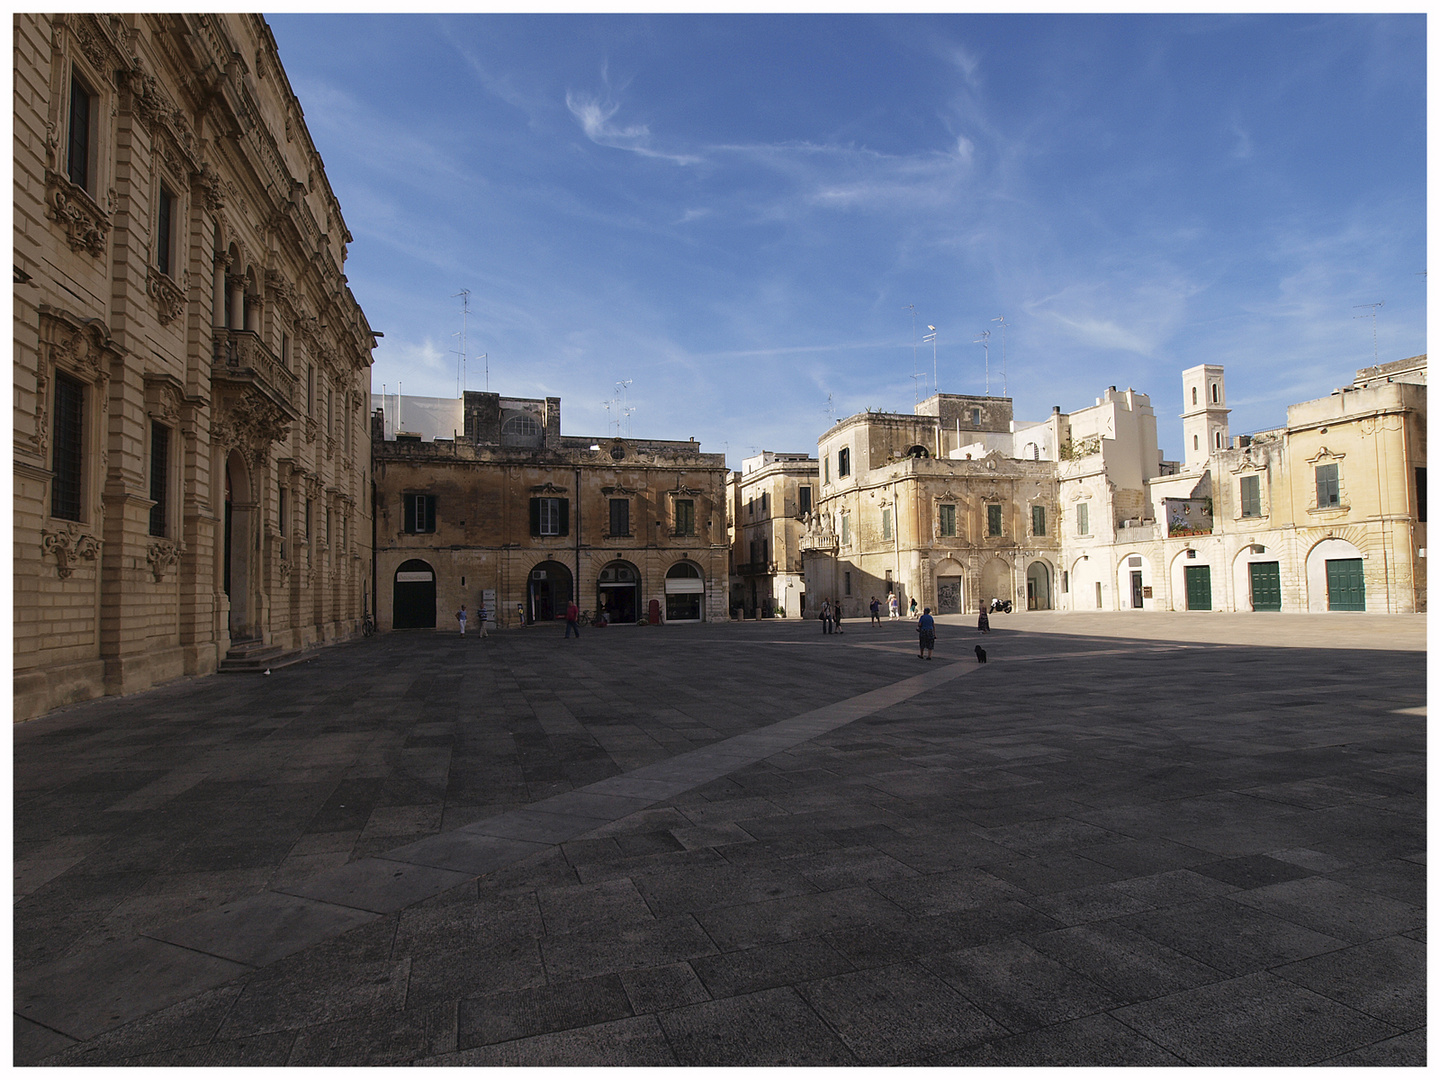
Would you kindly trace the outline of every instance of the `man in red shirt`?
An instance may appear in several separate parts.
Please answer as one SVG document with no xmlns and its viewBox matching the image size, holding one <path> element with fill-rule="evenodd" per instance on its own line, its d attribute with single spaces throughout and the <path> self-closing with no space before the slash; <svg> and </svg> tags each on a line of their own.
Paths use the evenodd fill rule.
<svg viewBox="0 0 1440 1080">
<path fill-rule="evenodd" d="M 573 633 L 578 640 L 579 635 L 578 618 L 579 615 L 578 608 L 573 598 L 567 605 L 565 614 L 566 622 L 566 629 L 565 636 L 568 640 L 573 629 Z"/>
</svg>

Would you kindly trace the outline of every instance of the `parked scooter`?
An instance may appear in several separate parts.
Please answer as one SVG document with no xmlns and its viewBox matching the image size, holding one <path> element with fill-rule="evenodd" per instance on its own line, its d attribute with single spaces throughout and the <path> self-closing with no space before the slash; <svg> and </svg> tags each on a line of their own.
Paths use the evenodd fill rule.
<svg viewBox="0 0 1440 1080">
<path fill-rule="evenodd" d="M 1013 609 L 1012 602 L 1007 600 L 1002 603 L 998 598 L 992 598 L 990 609 L 991 613 L 1001 612 L 1006 614 L 1011 613 Z"/>
</svg>

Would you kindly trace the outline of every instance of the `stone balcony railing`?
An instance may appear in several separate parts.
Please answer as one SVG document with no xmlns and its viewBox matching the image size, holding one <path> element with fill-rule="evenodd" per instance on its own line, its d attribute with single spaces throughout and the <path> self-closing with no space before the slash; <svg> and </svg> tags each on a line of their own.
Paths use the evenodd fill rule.
<svg viewBox="0 0 1440 1080">
<path fill-rule="evenodd" d="M 256 386 L 283 408 L 292 418 L 298 415 L 295 405 L 297 377 L 286 368 L 255 332 L 216 327 L 214 331 L 214 351 L 212 377 L 218 380 L 251 384 Z"/>
</svg>

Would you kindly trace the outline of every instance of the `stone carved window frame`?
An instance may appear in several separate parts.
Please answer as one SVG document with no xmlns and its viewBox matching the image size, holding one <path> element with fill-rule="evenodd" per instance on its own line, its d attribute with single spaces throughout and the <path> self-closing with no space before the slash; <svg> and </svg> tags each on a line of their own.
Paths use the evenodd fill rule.
<svg viewBox="0 0 1440 1080">
<path fill-rule="evenodd" d="M 122 353 L 111 338 L 107 327 L 99 319 L 84 319 L 42 303 L 40 310 L 40 337 L 39 368 L 37 372 L 35 449 L 47 478 L 44 495 L 44 512 L 47 522 L 72 520 L 51 517 L 51 485 L 53 481 L 52 436 L 55 373 L 60 371 L 83 386 L 82 420 L 81 517 L 75 524 L 97 526 L 104 512 L 100 494 L 108 466 L 107 431 L 108 427 L 110 366 Z"/>
<path fill-rule="evenodd" d="M 147 278 L 146 291 L 156 305 L 158 319 L 163 327 L 183 315 L 189 292 L 189 272 L 191 228 L 190 217 L 191 202 L 190 183 L 174 170 L 157 144 L 151 156 L 152 165 L 147 220 L 150 226 L 149 245 L 146 255 Z M 171 196 L 170 272 L 166 273 L 159 268 L 158 236 L 160 231 L 161 190 L 162 184 Z"/>
<path fill-rule="evenodd" d="M 50 218 L 67 229 L 70 248 L 100 258 L 106 253 L 115 201 L 113 186 L 119 91 L 113 72 L 130 66 L 112 40 L 99 15 L 65 14 L 55 36 L 56 48 L 51 75 L 51 105 L 47 123 L 46 198 Z M 93 94 L 86 188 L 72 183 L 68 174 L 72 79 L 80 82 Z"/>
<path fill-rule="evenodd" d="M 160 373 L 145 373 L 144 378 L 146 423 L 142 449 L 146 480 L 144 490 L 148 500 L 151 471 L 153 423 L 169 428 L 170 440 L 167 452 L 166 487 L 166 502 L 167 510 L 164 537 L 174 541 L 180 533 L 178 510 L 182 507 L 183 487 L 183 444 L 185 423 L 192 419 L 186 398 L 183 384 L 176 376 Z"/>
</svg>

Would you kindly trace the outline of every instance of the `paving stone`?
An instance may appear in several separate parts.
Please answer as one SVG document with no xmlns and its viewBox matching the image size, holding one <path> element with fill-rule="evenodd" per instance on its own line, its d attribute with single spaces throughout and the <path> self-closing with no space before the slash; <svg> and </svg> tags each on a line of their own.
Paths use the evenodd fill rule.
<svg viewBox="0 0 1440 1080">
<path fill-rule="evenodd" d="M 1321 1064 L 1331 1066 L 1384 1068 L 1399 1067 L 1423 1067 L 1428 1064 L 1426 1030 L 1421 1028 L 1350 1051 L 1325 1060 Z"/>
<path fill-rule="evenodd" d="M 1426 921 L 1423 908 L 1317 875 L 1233 894 L 1231 898 L 1237 903 L 1253 907 L 1347 941 L 1356 942 L 1387 936 L 1419 927 Z"/>
<path fill-rule="evenodd" d="M 338 906 L 377 913 L 389 913 L 464 882 L 471 874 L 381 858 L 365 858 L 301 882 L 283 887 L 283 892 Z"/>
<path fill-rule="evenodd" d="M 1426 951 L 1424 945 L 1403 937 L 1392 937 L 1368 942 L 1271 969 L 1274 974 L 1402 1030 L 1418 1028 L 1426 1023 Z"/>
<path fill-rule="evenodd" d="M 840 975 L 799 984 L 797 989 L 814 1010 L 835 1030 L 863 1065 L 891 1065 L 912 1062 L 990 1038 L 1003 1031 L 993 1020 L 923 967 L 916 964 L 901 964 Z"/>
<path fill-rule="evenodd" d="M 378 918 L 373 913 L 268 891 L 236 901 L 182 921 L 148 931 L 146 936 L 254 967 L 263 966 L 319 942 L 325 941 Z"/>
<path fill-rule="evenodd" d="M 1240 903 L 1233 896 L 1116 919 L 1117 924 L 1134 930 L 1227 974 L 1239 975 L 1342 948 L 1346 942 Z"/>
<path fill-rule="evenodd" d="M 658 917 L 757 903 L 779 898 L 815 893 L 820 891 L 789 865 L 751 868 L 723 863 L 710 866 L 697 866 L 662 874 L 635 874 L 634 881 L 649 907 Z"/>
<path fill-rule="evenodd" d="M 793 985 L 853 970 L 851 963 L 823 939 L 808 938 L 696 958 L 689 965 L 703 981 L 712 998 L 732 997 L 785 985 Z"/>
<path fill-rule="evenodd" d="M 1269 1066 L 1314 1064 L 1397 1034 L 1396 1029 L 1263 971 L 1117 1010 L 1112 1015 L 1191 1064 L 1203 1066 Z"/>
<path fill-rule="evenodd" d="M 928 1066 L 997 1067 L 1176 1067 L 1184 1064 L 1181 1059 L 1108 1015 L 1101 1013 L 986 1042 L 979 1045 L 937 1055 L 922 1063 Z"/>
<path fill-rule="evenodd" d="M 792 987 L 782 987 L 676 1009 L 658 1017 L 675 1057 L 682 1066 L 783 1066 L 846 1065 L 858 1063 L 854 1055 Z"/>
<path fill-rule="evenodd" d="M 699 913 L 695 917 L 718 946 L 725 951 L 811 936 L 846 927 L 904 917 L 903 910 L 866 886 L 734 906 Z"/>
<path fill-rule="evenodd" d="M 1098 984 L 1120 1001 L 1143 1001 L 1224 979 L 1224 973 L 1112 921 L 1085 925 L 1028 936 L 1024 939 L 1038 950 Z"/>
<path fill-rule="evenodd" d="M 1119 1003 L 1098 984 L 1022 942 L 1009 939 L 924 959 L 924 966 L 1013 1033 L 1047 1026 L 1110 1009 Z"/>
<path fill-rule="evenodd" d="M 460 1050 L 542 1034 L 590 1026 L 632 1015 L 629 999 L 618 975 L 606 975 L 592 979 L 543 985 L 532 988 L 461 999 L 458 1026 L 458 1046 Z"/>
<path fill-rule="evenodd" d="M 635 1014 L 655 1013 L 710 999 L 710 995 L 689 963 L 678 963 L 638 971 L 622 973 L 621 980 Z"/>
<path fill-rule="evenodd" d="M 641 1067 L 672 1066 L 678 1063 L 655 1016 L 637 1016 L 606 1023 L 480 1047 L 417 1061 L 419 1065 L 474 1066 L 569 1067 Z"/>
<path fill-rule="evenodd" d="M 625 923 L 613 927 L 609 933 L 599 937 L 586 933 L 548 937 L 542 940 L 541 947 L 546 973 L 552 980 L 569 981 L 610 973 L 644 969 L 712 954 L 717 951 L 716 946 L 690 915 L 683 915 L 640 923 Z"/>
</svg>

